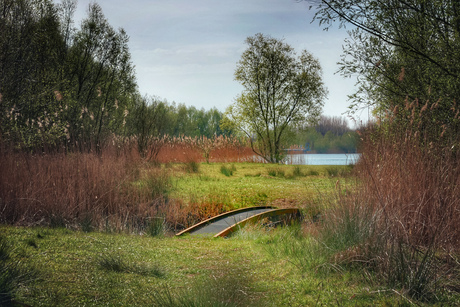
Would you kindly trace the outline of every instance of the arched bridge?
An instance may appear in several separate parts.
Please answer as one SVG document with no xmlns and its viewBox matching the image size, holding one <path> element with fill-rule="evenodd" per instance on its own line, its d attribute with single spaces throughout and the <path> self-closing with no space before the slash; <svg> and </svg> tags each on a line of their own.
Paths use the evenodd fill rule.
<svg viewBox="0 0 460 307">
<path fill-rule="evenodd" d="M 201 222 L 182 231 L 176 234 L 178 236 L 188 233 L 192 235 L 213 235 L 213 237 L 225 237 L 237 230 L 243 227 L 250 222 L 256 222 L 263 219 L 268 218 L 272 220 L 288 220 L 300 217 L 300 211 L 296 208 L 291 208 L 279 209 L 269 206 L 259 206 L 257 207 L 251 207 L 239 209 L 221 214 Z"/>
</svg>

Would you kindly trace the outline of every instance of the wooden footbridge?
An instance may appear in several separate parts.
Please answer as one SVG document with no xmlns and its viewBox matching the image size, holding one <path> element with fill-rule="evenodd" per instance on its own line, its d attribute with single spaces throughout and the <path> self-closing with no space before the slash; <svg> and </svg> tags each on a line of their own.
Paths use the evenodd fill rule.
<svg viewBox="0 0 460 307">
<path fill-rule="evenodd" d="M 299 218 L 300 216 L 300 211 L 296 208 L 279 209 L 269 206 L 259 206 L 255 207 L 251 207 L 239 209 L 221 214 L 201 222 L 178 233 L 175 235 L 179 236 L 187 233 L 193 235 L 211 235 L 214 237 L 225 237 L 245 226 L 247 223 L 260 221 L 267 218 L 268 219 L 275 222 L 286 221 Z"/>
</svg>

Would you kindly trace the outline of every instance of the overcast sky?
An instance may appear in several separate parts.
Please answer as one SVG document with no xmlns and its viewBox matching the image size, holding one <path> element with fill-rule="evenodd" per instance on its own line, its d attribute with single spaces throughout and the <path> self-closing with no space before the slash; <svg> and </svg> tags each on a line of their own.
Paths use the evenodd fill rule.
<svg viewBox="0 0 460 307">
<path fill-rule="evenodd" d="M 348 109 L 347 95 L 353 93 L 354 79 L 345 79 L 336 73 L 344 40 L 347 35 L 346 30 L 336 27 L 326 32 L 321 29 L 317 22 L 311 23 L 314 11 L 309 11 L 309 2 L 293 0 L 117 0 L 97 0 L 105 16 L 114 28 L 124 28 L 130 37 L 129 47 L 136 70 L 137 81 L 141 94 L 154 95 L 169 101 L 207 109 L 216 107 L 222 112 L 233 102 L 235 97 L 243 90 L 242 86 L 234 80 L 234 71 L 237 63 L 246 47 L 245 39 L 258 33 L 262 33 L 284 41 L 294 47 L 297 52 L 306 49 L 320 60 L 323 70 L 323 79 L 330 93 L 323 110 L 324 115 L 339 116 Z M 81 20 L 86 14 L 90 0 L 79 0 L 75 20 L 78 28 Z"/>
</svg>

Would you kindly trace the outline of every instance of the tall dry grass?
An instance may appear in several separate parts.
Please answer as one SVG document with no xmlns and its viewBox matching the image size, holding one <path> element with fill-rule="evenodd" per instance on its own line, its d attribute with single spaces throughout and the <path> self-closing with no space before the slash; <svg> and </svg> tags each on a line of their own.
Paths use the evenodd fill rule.
<svg viewBox="0 0 460 307">
<path fill-rule="evenodd" d="M 158 163 L 179 162 L 194 163 L 206 160 L 199 149 L 189 144 L 169 142 L 163 146 L 154 164 L 139 154 L 135 138 L 126 138 L 114 137 L 112 141 L 108 141 L 104 147 L 96 153 L 79 152 L 69 153 L 55 151 L 41 154 L 28 153 L 4 147 L 0 148 L 0 223 L 19 225 L 45 225 L 78 228 L 88 231 L 93 230 L 140 232 L 148 230 L 160 216 L 170 228 L 182 228 L 187 227 L 201 220 L 223 212 L 223 204 L 215 200 L 208 200 L 201 203 L 187 204 L 180 200 L 169 199 L 168 194 L 171 184 L 171 175 L 166 168 L 158 167 Z M 216 146 L 218 153 L 210 152 L 211 161 L 228 161 L 241 160 L 248 149 L 228 146 Z"/>
<path fill-rule="evenodd" d="M 196 138 L 190 138 L 183 137 L 179 138 L 173 138 L 161 148 L 157 157 L 157 161 L 161 163 L 176 163 L 186 163 L 191 161 L 200 162 L 238 162 L 253 161 L 254 152 L 246 145 L 234 139 L 229 138 L 219 137 L 208 139 L 206 137 Z"/>
<path fill-rule="evenodd" d="M 160 170 L 142 165 L 142 161 L 130 159 L 126 156 L 116 156 L 106 152 L 101 155 L 80 153 L 70 154 L 48 154 L 36 155 L 3 151 L 1 155 L 0 188 L 0 222 L 18 225 L 26 225 L 45 224 L 53 226 L 63 226 L 74 227 L 81 225 L 90 228 L 123 230 L 142 225 L 147 217 L 156 216 L 158 209 L 164 204 L 165 191 L 168 187 L 168 176 Z"/>
<path fill-rule="evenodd" d="M 460 153 L 451 141 L 445 142 L 441 136 L 436 139 L 431 136 L 432 131 L 425 131 L 412 128 L 396 122 L 392 122 L 384 127 L 375 127 L 366 131 L 362 137 L 362 157 L 355 168 L 362 183 L 362 187 L 368 203 L 374 204 L 384 223 L 385 228 L 395 237 L 399 238 L 408 244 L 427 247 L 433 244 L 440 248 L 459 251 L 460 241 Z"/>
<path fill-rule="evenodd" d="M 326 215 L 321 238 L 329 246 L 337 245 L 336 253 L 332 260 L 337 264 L 357 264 L 367 272 L 373 272 L 377 274 L 364 274 L 368 277 L 376 276 L 378 280 L 385 280 L 388 286 L 394 289 L 399 289 L 410 297 L 425 300 L 432 300 L 439 289 L 454 291 L 460 291 L 460 261 L 460 152 L 458 146 L 460 137 L 455 131 L 455 124 L 451 128 L 434 124 L 432 113 L 436 109 L 422 108 L 416 109 L 417 103 L 406 104 L 406 109 L 389 115 L 380 123 L 365 129 L 361 132 L 361 148 L 362 156 L 354 168 L 359 185 L 356 191 L 338 197 L 340 205 Z"/>
</svg>

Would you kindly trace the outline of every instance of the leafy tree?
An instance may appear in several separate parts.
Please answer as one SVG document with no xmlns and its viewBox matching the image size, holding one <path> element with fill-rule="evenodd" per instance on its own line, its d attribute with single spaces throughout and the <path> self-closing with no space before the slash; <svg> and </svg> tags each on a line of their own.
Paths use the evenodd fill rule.
<svg viewBox="0 0 460 307">
<path fill-rule="evenodd" d="M 57 12 L 51 1 L 23 1 L 0 0 L 0 134 L 4 139 L 20 147 L 35 147 L 44 143 L 53 144 L 64 134 L 64 125 L 58 116 L 61 112 L 62 103 L 56 98 L 54 93 L 59 82 L 59 74 L 63 63 L 65 46 L 59 30 L 59 20 Z"/>
<path fill-rule="evenodd" d="M 159 152 L 166 141 L 169 117 L 167 112 L 169 112 L 167 103 L 155 97 L 147 97 L 143 98 L 139 98 L 130 113 L 129 130 L 137 139 L 138 150 L 141 156 L 150 160 L 156 160 Z"/>
<path fill-rule="evenodd" d="M 70 133 L 73 140 L 85 141 L 90 145 L 94 143 L 96 150 L 100 147 L 106 135 L 119 130 L 124 119 L 124 112 L 134 102 L 132 98 L 137 92 L 133 68 L 128 46 L 128 36 L 124 30 L 115 31 L 104 16 L 101 8 L 98 4 L 94 3 L 89 6 L 88 16 L 82 23 L 81 29 L 75 33 L 73 40 L 68 52 L 67 63 L 68 74 L 66 78 L 70 86 L 66 89 L 67 97 L 72 104 L 68 118 L 70 125 Z"/>
<path fill-rule="evenodd" d="M 345 118 L 337 116 L 326 116 L 322 115 L 320 118 L 319 122 L 315 125 L 315 129 L 323 135 L 330 131 L 336 136 L 340 136 L 349 131 L 350 129 L 347 122 Z"/>
<path fill-rule="evenodd" d="M 333 116 L 321 116 L 319 122 L 305 127 L 298 128 L 295 132 L 294 144 L 301 146 L 306 146 L 310 150 L 317 153 L 352 153 L 356 152 L 358 145 L 358 136 L 357 132 L 350 129 L 345 118 Z"/>
<path fill-rule="evenodd" d="M 380 112 L 394 112 L 396 105 L 400 111 L 407 108 L 405 98 L 411 102 L 417 100 L 415 111 L 419 113 L 425 105 L 429 108 L 435 107 L 436 111 L 430 117 L 437 122 L 437 126 L 458 124 L 455 114 L 451 109 L 460 97 L 460 3 L 456 0 L 390 0 L 386 1 L 364 0 L 323 0 L 314 2 L 318 4 L 315 18 L 327 28 L 337 21 L 342 25 L 351 25 L 350 38 L 346 43 L 340 66 L 340 72 L 346 76 L 357 75 L 359 88 L 356 93 L 350 97 L 352 101 L 351 110 L 355 111 L 361 107 L 370 105 Z M 404 114 L 399 118 L 406 118 Z"/>
<path fill-rule="evenodd" d="M 305 50 L 297 57 L 292 47 L 280 40 L 261 34 L 246 38 L 247 47 L 237 65 L 235 72 L 235 79 L 243 85 L 244 91 L 226 111 L 227 118 L 223 121 L 223 128 L 237 128 L 251 139 L 251 146 L 255 153 L 271 163 L 276 163 L 282 160 L 283 156 L 282 150 L 285 132 L 292 126 L 305 122 L 309 119 L 317 119 L 321 111 L 323 100 L 327 94 L 321 78 L 321 68 L 319 62 L 309 53 Z"/>
<path fill-rule="evenodd" d="M 68 149 L 81 148 L 82 144 L 88 144 L 88 149 L 98 150 L 110 134 L 122 132 L 126 110 L 132 102 L 137 90 L 128 47 L 128 37 L 122 28 L 116 32 L 105 18 L 99 5 L 91 3 L 87 16 L 79 30 L 73 28 L 73 14 L 77 2 L 70 0 L 64 0 L 62 4 L 55 6 L 51 0 L 0 0 L 0 133 L 3 140 L 22 148 L 37 149 L 65 144 Z"/>
</svg>

